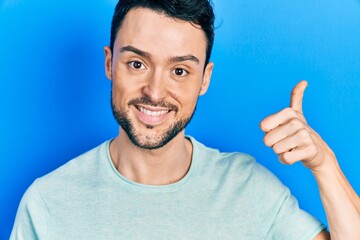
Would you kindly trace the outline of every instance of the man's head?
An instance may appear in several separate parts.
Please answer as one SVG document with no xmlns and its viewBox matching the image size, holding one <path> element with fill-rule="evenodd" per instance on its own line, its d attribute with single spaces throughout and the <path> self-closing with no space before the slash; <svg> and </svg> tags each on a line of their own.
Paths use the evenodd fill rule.
<svg viewBox="0 0 360 240">
<path fill-rule="evenodd" d="M 214 15 L 210 0 L 120 0 L 116 6 L 112 20 L 110 42 L 110 48 L 113 52 L 113 49 L 117 34 L 126 15 L 131 9 L 140 7 L 149 9 L 166 15 L 172 18 L 180 19 L 192 23 L 201 27 L 205 34 L 207 39 L 206 57 L 205 66 L 209 61 L 211 54 L 214 38 Z M 153 29 L 154 31 L 158 31 L 160 29 Z"/>
<path fill-rule="evenodd" d="M 213 17 L 211 6 L 207 0 L 201 1 L 197 0 L 193 1 L 184 0 L 160 1 L 129 0 L 120 2 L 116 8 L 112 28 L 112 42 L 110 47 L 105 47 L 105 67 L 107 76 L 112 82 L 112 109 L 115 118 L 133 144 L 143 149 L 159 149 L 181 133 L 194 113 L 198 97 L 206 92 L 209 84 L 213 66 L 208 60 L 213 40 Z M 204 22 L 204 11 L 197 8 L 205 4 L 211 12 L 207 17 L 211 16 L 211 30 L 209 36 L 200 24 Z M 184 19 L 176 16 L 171 12 L 193 17 Z"/>
</svg>

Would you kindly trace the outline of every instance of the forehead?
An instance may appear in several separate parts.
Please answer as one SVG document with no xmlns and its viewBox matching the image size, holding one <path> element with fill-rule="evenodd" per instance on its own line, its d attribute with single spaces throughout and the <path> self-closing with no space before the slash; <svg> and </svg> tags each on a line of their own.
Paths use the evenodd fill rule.
<svg viewBox="0 0 360 240">
<path fill-rule="evenodd" d="M 114 49 L 115 51 L 122 47 L 130 45 L 160 57 L 167 57 L 172 56 L 192 54 L 199 58 L 201 61 L 205 61 L 207 40 L 204 31 L 198 26 L 187 21 L 170 17 L 164 14 L 145 8 L 134 8 L 129 11 L 125 17 L 117 34 Z"/>
</svg>

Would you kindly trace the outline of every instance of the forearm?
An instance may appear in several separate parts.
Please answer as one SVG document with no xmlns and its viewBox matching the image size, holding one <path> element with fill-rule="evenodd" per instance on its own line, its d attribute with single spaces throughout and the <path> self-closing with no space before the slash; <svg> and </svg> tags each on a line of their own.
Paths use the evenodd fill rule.
<svg viewBox="0 0 360 240">
<path fill-rule="evenodd" d="M 360 239 L 360 199 L 344 175 L 336 161 L 335 156 L 330 156 L 327 162 L 335 162 L 320 170 L 312 171 L 319 186 L 320 195 L 326 214 L 330 230 L 331 238 L 333 240 L 338 240 L 342 239 L 351 240 L 356 240 Z"/>
</svg>

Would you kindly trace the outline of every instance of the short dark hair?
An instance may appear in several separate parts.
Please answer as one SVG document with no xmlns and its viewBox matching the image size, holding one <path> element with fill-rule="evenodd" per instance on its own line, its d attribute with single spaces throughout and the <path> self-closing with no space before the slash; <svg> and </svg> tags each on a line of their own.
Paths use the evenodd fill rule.
<svg viewBox="0 0 360 240">
<path fill-rule="evenodd" d="M 205 67 L 209 61 L 212 49 L 214 38 L 214 20 L 215 18 L 211 0 L 119 0 L 116 6 L 112 20 L 110 42 L 110 48 L 112 53 L 117 34 L 126 15 L 132 8 L 142 7 L 150 9 L 164 14 L 170 17 L 187 21 L 200 26 L 204 32 L 207 39 Z"/>
</svg>

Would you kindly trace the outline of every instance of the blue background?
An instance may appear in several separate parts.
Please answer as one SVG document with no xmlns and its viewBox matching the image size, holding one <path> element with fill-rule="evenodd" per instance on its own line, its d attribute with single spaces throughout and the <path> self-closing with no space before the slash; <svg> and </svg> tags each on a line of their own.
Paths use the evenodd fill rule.
<svg viewBox="0 0 360 240">
<path fill-rule="evenodd" d="M 360 2 L 356 0 L 300 0 L 291 1 L 271 0 L 215 0 L 216 24 L 217 28 L 212 60 L 216 63 L 211 85 L 207 94 L 200 99 L 196 115 L 186 132 L 206 144 L 224 151 L 240 151 L 250 153 L 288 185 L 299 201 L 301 206 L 324 222 L 326 221 L 315 182 L 310 172 L 300 164 L 285 166 L 279 163 L 275 154 L 263 144 L 259 122 L 268 115 L 288 106 L 290 90 L 301 78 L 310 81 L 304 100 L 304 112 L 310 125 L 319 132 L 336 153 L 343 170 L 356 191 L 360 193 L 360 163 L 357 151 L 360 147 L 359 109 L 360 77 Z M 0 189 L 0 239 L 8 239 L 21 196 L 34 179 L 58 167 L 74 157 L 117 135 L 118 127 L 112 116 L 109 102 L 110 92 L 110 83 L 104 75 L 104 66 L 103 46 L 109 43 L 110 23 L 116 0 L 85 1 L 3 0 L 0 4 Z"/>
</svg>

